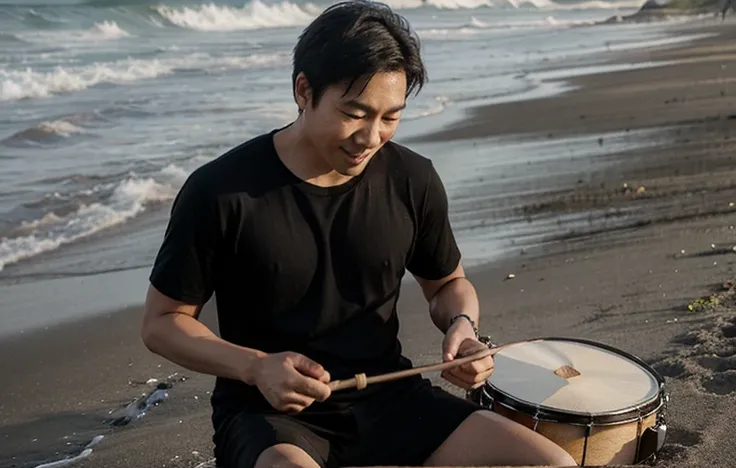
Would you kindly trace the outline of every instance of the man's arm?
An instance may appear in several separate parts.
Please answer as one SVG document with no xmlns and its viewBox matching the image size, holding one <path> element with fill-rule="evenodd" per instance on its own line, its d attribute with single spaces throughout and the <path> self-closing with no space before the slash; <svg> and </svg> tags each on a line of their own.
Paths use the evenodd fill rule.
<svg viewBox="0 0 736 468">
<path fill-rule="evenodd" d="M 196 372 L 243 381 L 249 385 L 254 385 L 255 368 L 259 360 L 266 355 L 260 351 L 235 345 L 225 341 L 218 337 L 206 326 L 197 319 L 202 306 L 191 305 L 174 300 L 163 294 L 154 287 L 150 286 L 146 298 L 141 333 L 142 340 L 149 350 L 183 367 Z"/>
<path fill-rule="evenodd" d="M 329 373 L 317 363 L 302 355 L 287 352 L 270 355 L 261 351 L 233 344 L 219 338 L 207 327 L 197 319 L 201 306 L 187 304 L 171 299 L 150 285 L 147 295 L 141 333 L 143 341 L 150 350 L 173 362 L 193 371 L 242 381 L 250 385 L 257 385 L 265 398 L 275 409 L 285 412 L 299 412 L 316 400 L 325 401 L 331 393 L 328 383 L 330 379 Z"/>
<path fill-rule="evenodd" d="M 448 333 L 451 319 L 459 314 L 468 315 L 477 328 L 479 321 L 479 301 L 475 288 L 466 276 L 463 268 L 460 263 L 451 274 L 438 280 L 427 280 L 415 276 L 429 304 L 430 316 L 435 326 L 443 333 Z M 454 323 L 463 322 L 472 329 L 472 323 L 462 318 Z"/>
<path fill-rule="evenodd" d="M 479 319 L 479 302 L 475 289 L 464 273 L 463 267 L 459 265 L 450 275 L 438 280 L 428 280 L 417 278 L 425 296 L 429 302 L 430 314 L 435 325 L 445 336 L 442 345 L 442 358 L 445 362 L 454 360 L 457 355 L 472 354 L 486 348 L 478 339 L 476 329 Z M 451 369 L 443 371 L 442 378 L 464 389 L 476 388 L 484 383 L 493 371 L 494 364 L 492 357 L 488 357 Z M 458 319 L 451 323 L 452 319 L 460 314 L 468 315 Z"/>
<path fill-rule="evenodd" d="M 418 281 L 428 302 L 431 318 L 436 327 L 445 335 L 442 344 L 442 361 L 453 361 L 457 355 L 473 354 L 487 347 L 478 340 L 476 329 L 479 318 L 479 302 L 475 289 L 466 276 L 461 263 L 461 254 L 455 240 L 448 214 L 448 199 L 441 180 L 434 168 L 430 166 L 429 177 L 424 193 L 417 239 L 407 268 Z M 491 357 L 487 357 L 443 372 L 442 376 L 450 382 L 463 388 L 471 388 L 481 384 L 489 376 L 493 369 L 493 361 Z M 463 313 L 466 317 L 459 317 Z"/>
</svg>

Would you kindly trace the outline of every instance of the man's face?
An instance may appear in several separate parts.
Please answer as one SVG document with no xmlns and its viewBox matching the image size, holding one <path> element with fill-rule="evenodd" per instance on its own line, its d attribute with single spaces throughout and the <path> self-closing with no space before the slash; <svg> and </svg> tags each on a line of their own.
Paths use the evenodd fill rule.
<svg viewBox="0 0 736 468">
<path fill-rule="evenodd" d="M 303 118 L 308 137 L 328 166 L 343 176 L 356 176 L 362 172 L 370 160 L 381 147 L 394 136 L 406 101 L 406 77 L 404 71 L 376 73 L 366 84 L 366 79 L 356 80 L 349 92 L 345 93 L 348 84 L 331 86 L 326 89 L 316 106 L 312 107 L 311 94 L 305 93 Z"/>
</svg>

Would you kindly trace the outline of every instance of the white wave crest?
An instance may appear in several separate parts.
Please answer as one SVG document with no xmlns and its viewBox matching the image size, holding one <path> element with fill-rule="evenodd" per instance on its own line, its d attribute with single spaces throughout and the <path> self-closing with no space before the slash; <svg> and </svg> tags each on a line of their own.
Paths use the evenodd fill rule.
<svg viewBox="0 0 736 468">
<path fill-rule="evenodd" d="M 80 134 L 86 131 L 82 128 L 77 126 L 72 123 L 65 120 L 57 120 L 53 121 L 43 122 L 37 126 L 42 131 L 55 134 L 60 136 L 67 137 L 73 134 Z"/>
<path fill-rule="evenodd" d="M 104 21 L 100 23 L 96 23 L 90 29 L 82 30 L 39 31 L 27 32 L 18 34 L 17 37 L 25 42 L 37 43 L 71 45 L 77 45 L 80 43 L 94 43 L 102 41 L 108 41 L 130 36 L 130 33 L 123 29 L 114 21 Z"/>
<path fill-rule="evenodd" d="M 442 96 L 435 96 L 435 103 L 406 113 L 403 117 L 404 120 L 409 121 L 418 119 L 442 113 L 450 102 L 450 98 L 440 95 Z"/>
<path fill-rule="evenodd" d="M 429 0 L 425 3 L 440 9 L 474 9 L 482 7 L 489 7 L 494 5 L 490 0 Z"/>
<path fill-rule="evenodd" d="M 56 67 L 53 71 L 43 72 L 35 71 L 31 68 L 17 71 L 10 71 L 0 70 L 0 100 L 14 100 L 28 98 L 40 98 L 62 93 L 77 91 L 85 89 L 100 83 L 120 83 L 152 78 L 171 72 L 172 67 L 155 60 L 126 60 L 110 63 L 99 63 L 81 67 Z"/>
<path fill-rule="evenodd" d="M 0 143 L 11 146 L 16 146 L 39 145 L 48 142 L 56 141 L 60 138 L 67 138 L 73 135 L 85 133 L 85 129 L 82 128 L 65 119 L 60 119 L 52 121 L 46 121 L 18 132 L 4 139 L 0 139 Z"/>
<path fill-rule="evenodd" d="M 170 181 L 172 185 L 177 186 L 182 186 L 186 180 L 189 174 L 185 169 L 172 163 L 162 168 L 160 172 L 162 176 Z"/>
<path fill-rule="evenodd" d="M 464 9 L 473 9 L 483 7 L 490 7 L 494 6 L 494 2 L 490 0 L 387 0 L 386 3 L 396 9 L 414 9 L 424 7 L 433 7 L 439 9 L 449 9 L 453 10 Z"/>
<path fill-rule="evenodd" d="M 24 223 L 23 227 L 34 229 L 29 235 L 11 238 L 0 239 L 0 270 L 11 263 L 56 249 L 60 246 L 91 235 L 108 228 L 123 223 L 144 211 L 147 204 L 171 200 L 175 196 L 176 190 L 172 185 L 159 183 L 152 178 L 140 178 L 132 176 L 118 184 L 106 201 L 80 206 L 78 210 L 65 216 L 58 216 L 53 213 L 48 213 L 39 220 Z"/>
<path fill-rule="evenodd" d="M 559 20 L 552 16 L 548 16 L 542 19 L 527 21 L 518 21 L 506 23 L 494 24 L 493 29 L 504 29 L 508 30 L 521 29 L 546 28 L 562 28 L 575 26 L 590 25 L 595 24 L 595 20 Z"/>
<path fill-rule="evenodd" d="M 505 0 L 507 4 L 517 9 L 526 6 L 534 7 L 538 9 L 553 10 L 574 10 L 597 9 L 612 9 L 639 8 L 644 2 L 644 0 L 615 0 L 611 1 L 599 0 L 592 0 L 584 2 L 572 3 L 557 3 L 552 0 Z M 414 9 L 424 7 L 432 7 L 438 9 L 449 9 L 453 10 L 466 9 L 475 9 L 484 7 L 493 8 L 503 4 L 503 0 L 387 0 L 386 3 L 396 9 Z"/>
<path fill-rule="evenodd" d="M 470 27 L 481 28 L 485 28 L 489 26 L 489 24 L 471 16 L 470 23 L 466 26 Z"/>
<path fill-rule="evenodd" d="M 462 40 L 477 34 L 504 30 L 537 29 L 567 28 L 568 27 L 594 24 L 594 20 L 557 20 L 552 16 L 548 16 L 542 19 L 527 21 L 517 21 L 498 23 L 486 23 L 471 17 L 470 22 L 465 25 L 453 28 L 433 29 L 420 29 L 417 32 L 422 39 L 449 40 Z"/>
<path fill-rule="evenodd" d="M 47 97 L 58 94 L 83 90 L 101 83 L 119 84 L 158 77 L 174 73 L 177 69 L 196 70 L 200 69 L 210 71 L 215 70 L 238 69 L 272 65 L 283 62 L 284 56 L 277 54 L 255 54 L 248 56 L 230 56 L 216 57 L 202 53 L 196 53 L 183 57 L 151 60 L 129 59 L 114 62 L 100 63 L 77 67 L 57 67 L 51 71 L 36 71 L 31 68 L 20 70 L 0 70 L 0 101 Z"/>
<path fill-rule="evenodd" d="M 127 37 L 131 35 L 128 32 L 118 26 L 116 22 L 112 21 L 105 21 L 101 23 L 96 23 L 91 30 L 96 33 L 103 38 L 108 39 L 114 39 L 122 37 Z"/>
<path fill-rule="evenodd" d="M 211 3 L 193 7 L 182 7 L 176 8 L 165 5 L 160 5 L 154 8 L 159 14 L 172 24 L 182 28 L 203 31 L 224 31 L 260 29 L 307 25 L 322 9 L 310 3 L 301 5 L 293 4 L 286 1 L 279 3 L 266 5 L 259 0 L 254 0 L 242 8 L 235 8 Z"/>
<path fill-rule="evenodd" d="M 506 0 L 509 4 L 515 8 L 519 8 L 523 6 L 528 5 L 544 10 L 576 10 L 599 9 L 627 9 L 638 8 L 642 6 L 644 0 L 619 0 L 613 1 L 593 0 L 584 2 L 570 3 L 557 3 L 552 0 Z"/>
<path fill-rule="evenodd" d="M 62 221 L 62 219 L 54 213 L 52 212 L 48 213 L 41 218 L 30 222 L 26 221 L 22 222 L 21 227 L 24 230 L 31 230 L 36 229 L 43 226 L 52 225 L 58 223 Z"/>
<path fill-rule="evenodd" d="M 456 39 L 463 39 L 479 33 L 480 29 L 469 27 L 462 27 L 458 28 L 446 28 L 440 29 L 436 28 L 432 29 L 424 29 L 416 30 L 421 39 L 439 39 L 443 40 Z"/>
</svg>

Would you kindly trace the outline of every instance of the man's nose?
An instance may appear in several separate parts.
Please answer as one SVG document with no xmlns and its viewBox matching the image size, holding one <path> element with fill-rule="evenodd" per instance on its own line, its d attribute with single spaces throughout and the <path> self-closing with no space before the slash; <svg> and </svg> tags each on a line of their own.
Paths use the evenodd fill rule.
<svg viewBox="0 0 736 468">
<path fill-rule="evenodd" d="M 365 148 L 374 148 L 380 145 L 381 140 L 380 133 L 380 122 L 372 121 L 368 121 L 365 125 L 356 135 L 355 142 Z"/>
</svg>

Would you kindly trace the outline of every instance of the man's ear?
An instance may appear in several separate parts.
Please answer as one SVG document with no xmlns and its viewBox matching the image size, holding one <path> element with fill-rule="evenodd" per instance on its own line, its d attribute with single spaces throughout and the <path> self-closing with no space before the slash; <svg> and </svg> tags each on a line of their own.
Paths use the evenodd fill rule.
<svg viewBox="0 0 736 468">
<path fill-rule="evenodd" d="M 300 114 L 311 103 L 312 97 L 312 89 L 306 77 L 302 71 L 297 76 L 295 81 L 294 88 L 294 92 L 295 100 L 300 111 Z"/>
</svg>

